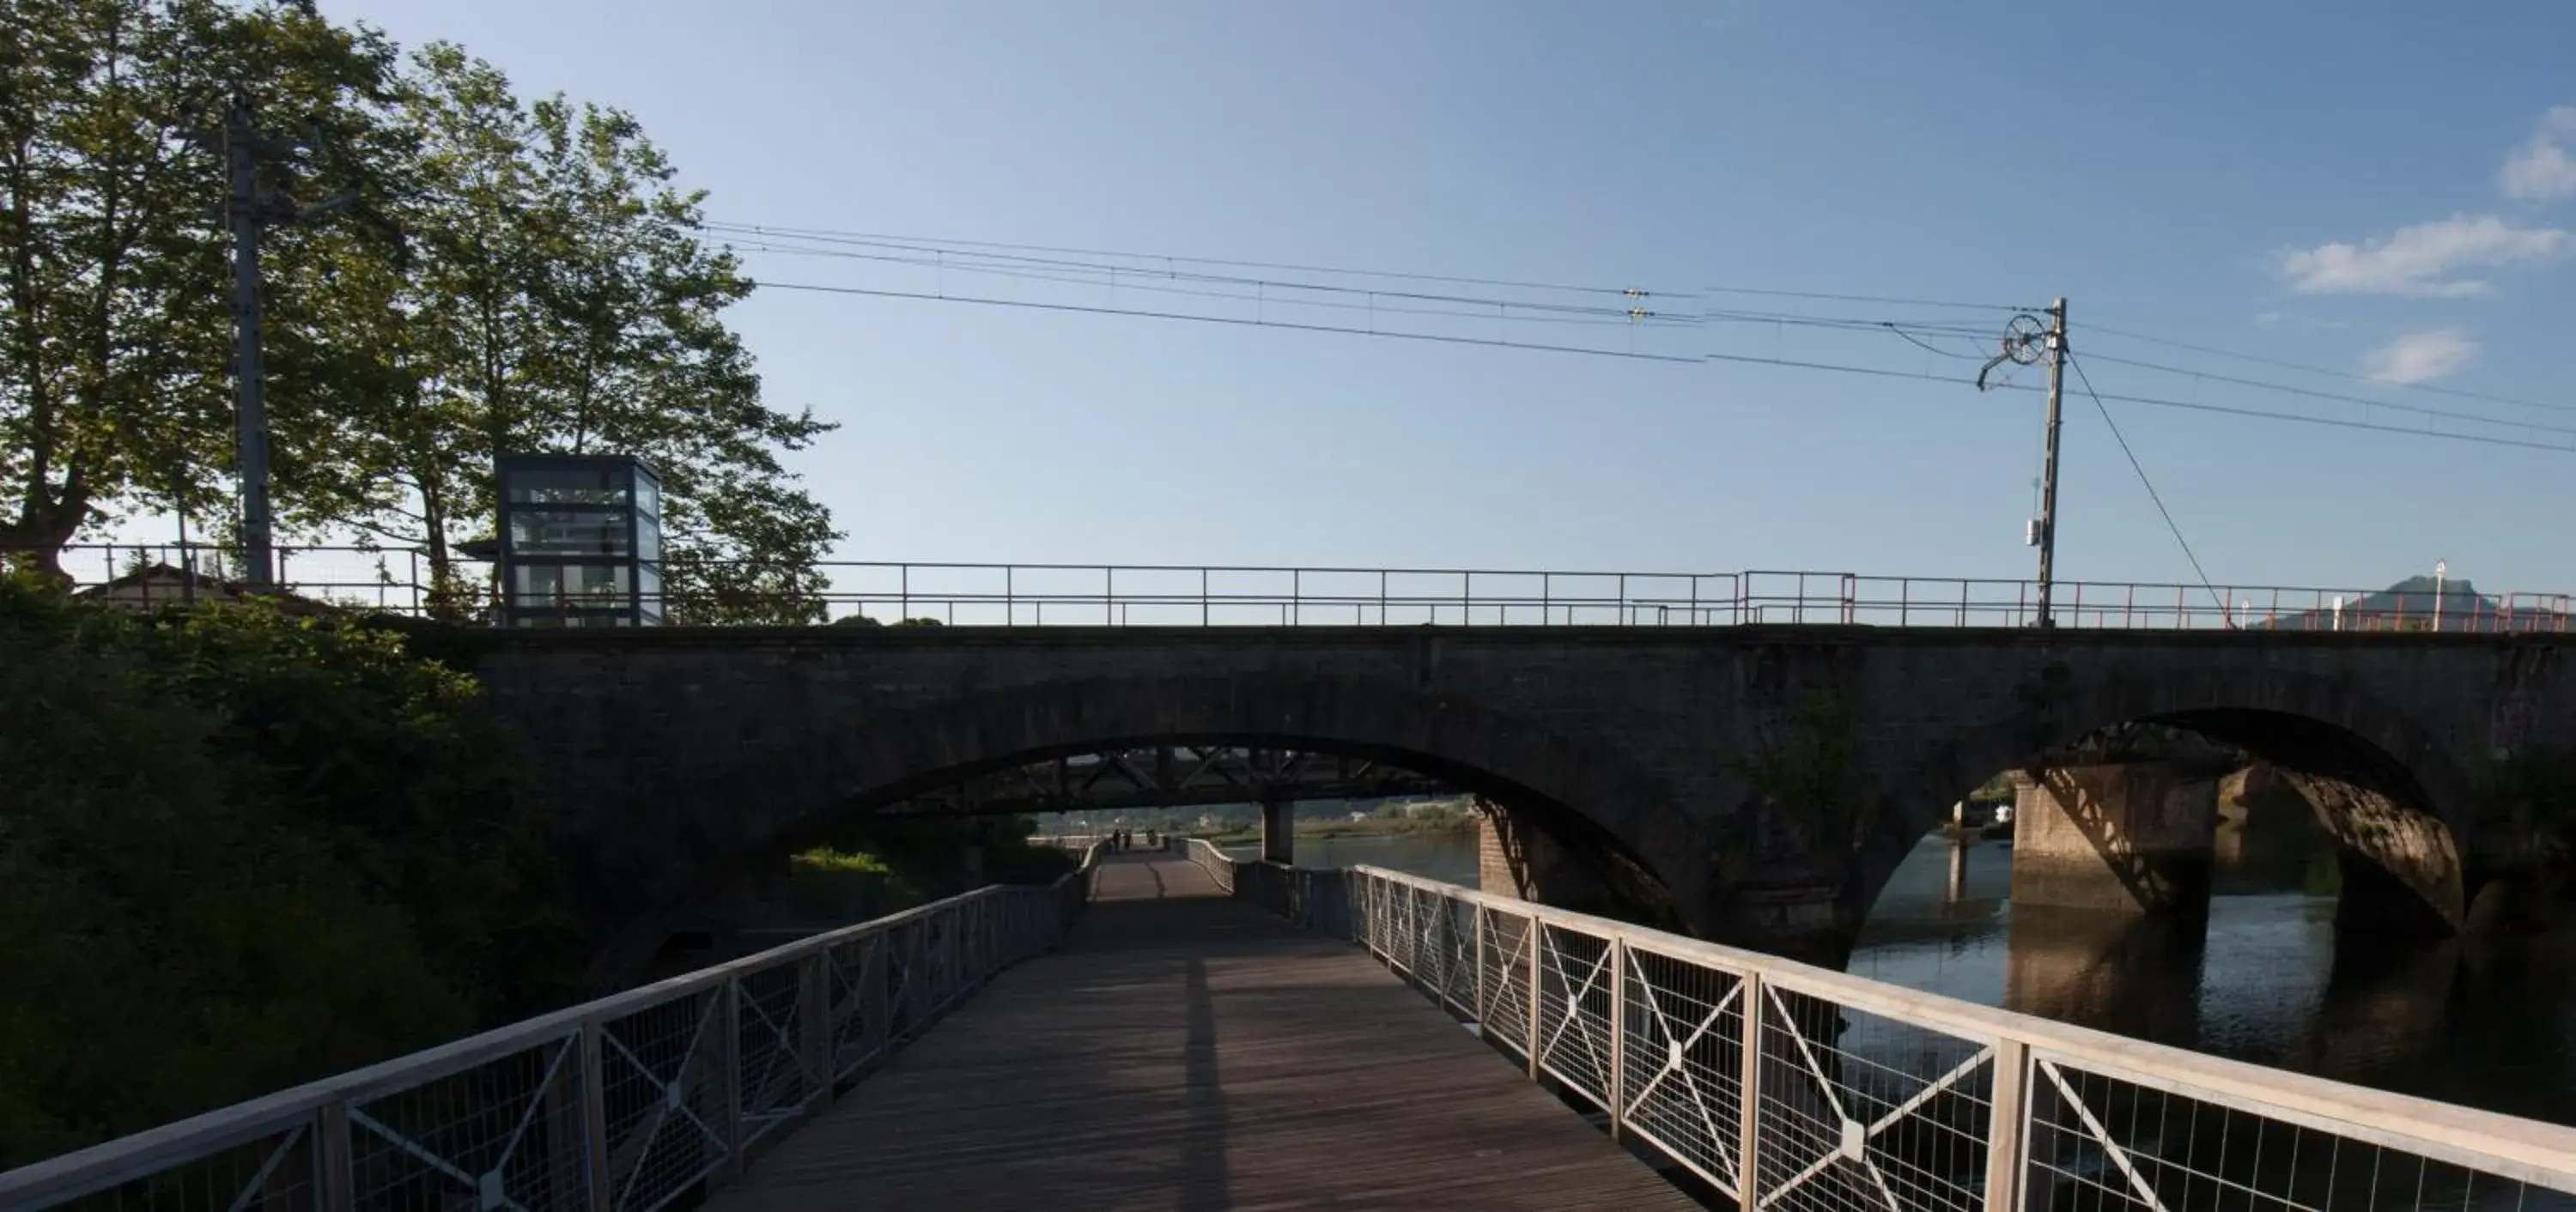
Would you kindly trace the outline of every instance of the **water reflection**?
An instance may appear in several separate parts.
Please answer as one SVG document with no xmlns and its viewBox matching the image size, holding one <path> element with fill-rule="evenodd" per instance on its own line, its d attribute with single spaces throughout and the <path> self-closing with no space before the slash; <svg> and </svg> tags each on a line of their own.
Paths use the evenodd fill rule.
<svg viewBox="0 0 2576 1212">
<path fill-rule="evenodd" d="M 2334 927 L 2335 893 L 2314 862 L 2267 857 L 2259 864 L 2222 864 L 2206 922 L 2164 923 L 2010 904 L 2010 845 L 2000 842 L 1954 843 L 1935 835 L 1918 845 L 1876 904 L 1848 967 L 1854 974 L 2214 1054 L 2522 1116 L 2576 1124 L 2576 993 L 2568 976 L 2576 942 L 2567 937 L 2401 943 L 2379 938 L 2339 940 Z"/>
<path fill-rule="evenodd" d="M 2374 938 L 2339 945 L 2334 925 L 2337 886 L 2331 852 L 2293 826 L 2221 853 L 2210 911 L 2203 924 L 2167 925 L 2011 905 L 2011 848 L 1999 840 L 1956 846 L 1939 836 L 1925 838 L 1880 895 L 1848 966 L 1854 974 L 2228 1057 L 2521 1116 L 2576 1124 L 2576 936 L 2402 944 Z M 1371 864 L 1474 887 L 1478 853 L 1472 836 L 1300 838 L 1297 858 L 1307 865 Z"/>
</svg>

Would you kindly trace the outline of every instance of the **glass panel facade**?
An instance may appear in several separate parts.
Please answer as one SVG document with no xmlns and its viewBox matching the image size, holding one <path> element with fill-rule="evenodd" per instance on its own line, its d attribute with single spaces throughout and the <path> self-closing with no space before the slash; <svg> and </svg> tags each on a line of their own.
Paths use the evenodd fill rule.
<svg viewBox="0 0 2576 1212">
<path fill-rule="evenodd" d="M 507 471 L 505 489 L 512 504 L 558 504 L 624 506 L 630 502 L 629 483 L 632 471 L 624 468 L 514 468 Z"/>
<path fill-rule="evenodd" d="M 527 608 L 623 608 L 631 605 L 629 564 L 563 564 L 531 562 L 518 565 L 512 571 L 512 605 Z"/>
<path fill-rule="evenodd" d="M 514 555 L 597 555 L 620 556 L 629 554 L 628 538 L 630 516 L 625 509 L 564 509 L 513 508 L 508 539 Z"/>
<path fill-rule="evenodd" d="M 496 468 L 502 496 L 500 544 L 508 622 L 517 626 L 582 627 L 653 625 L 662 621 L 659 515 L 661 507 L 660 486 L 647 465 L 632 457 L 532 454 L 501 457 Z"/>
</svg>

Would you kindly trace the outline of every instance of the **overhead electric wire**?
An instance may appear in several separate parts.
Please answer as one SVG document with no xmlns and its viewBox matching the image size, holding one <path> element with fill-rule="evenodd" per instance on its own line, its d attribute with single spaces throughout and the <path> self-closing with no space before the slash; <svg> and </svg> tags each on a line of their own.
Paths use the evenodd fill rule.
<svg viewBox="0 0 2576 1212">
<path fill-rule="evenodd" d="M 1967 310 L 2019 312 L 2038 312 L 2046 309 L 2012 304 L 1980 303 L 1885 296 L 1722 286 L 1703 286 L 1703 293 L 1728 294 L 1948 308 Z"/>
<path fill-rule="evenodd" d="M 1981 338 L 1992 331 L 1963 323 L 1752 311 L 1712 311 L 1686 316 L 1630 316 L 1624 308 L 1559 305 L 1317 284 L 1303 284 L 1082 264 L 1066 266 L 1083 272 L 1120 274 L 1116 282 L 1094 277 L 1068 278 L 1004 266 L 841 253 L 837 250 L 781 249 L 886 261 L 1072 285 L 1117 286 L 1247 303 L 1323 307 L 1506 322 L 1565 322 L 1578 318 L 1563 313 L 1590 313 L 1589 322 L 1634 327 L 1685 327 L 1698 323 L 1736 323 L 1891 333 L 1933 354 L 1971 360 L 1928 343 L 1924 336 Z M 1321 324 L 1294 321 L 955 294 L 762 280 L 776 289 L 931 302 L 941 302 L 1365 336 L 1675 363 L 1701 361 L 1812 370 L 1881 378 L 1969 385 L 1970 378 L 1810 359 L 1714 352 L 1691 356 L 1447 334 Z M 2576 452 L 2576 445 L 2152 396 L 2097 392 L 2101 401 L 2366 432 L 2567 454 Z M 2394 410 L 2443 420 L 2576 437 L 2576 429 L 2419 406 L 2098 354 L 2101 360 L 2248 388 Z M 1345 303 L 1218 291 L 1191 291 L 1150 281 L 1129 281 L 1127 276 L 1219 282 L 1336 294 L 1458 302 L 1498 308 L 1495 314 Z M 1559 286 L 1526 282 L 1386 273 L 1177 256 L 1170 260 L 1505 286 L 1628 294 L 1621 289 Z M 1711 287 L 1711 291 L 1862 302 L 2025 311 L 2001 306 L 1879 296 Z M 2352 379 L 2359 376 L 2096 326 L 2108 334 Z M 2397 385 L 2521 406 L 2576 411 L 2575 407 L 2415 385 Z M 961 245 L 1113 256 L 1136 255 L 956 240 Z M 809 232 L 844 240 L 875 240 L 853 233 L 711 224 L 774 233 Z M 2032 390 L 2009 381 L 1989 386 L 2007 390 Z M 1544 309 L 1556 315 L 1525 314 Z M 922 246 L 936 255 L 946 250 Z"/>
<path fill-rule="evenodd" d="M 1258 280 L 1185 276 L 1183 280 L 1219 282 L 1253 286 L 1253 291 L 1198 290 L 1163 284 L 1161 272 L 1117 270 L 1109 276 L 1082 276 L 940 259 L 778 246 L 756 245 L 736 251 L 824 256 L 1060 284 L 1286 306 L 1313 307 L 1403 315 L 1656 328 L 1696 327 L 1695 318 L 1629 313 L 1617 308 L 1580 308 L 1512 300 L 1433 296 Z M 1440 300 L 1479 306 L 1479 310 L 1409 307 L 1379 300 Z M 1365 303 L 1306 298 L 1280 292 L 1312 292 L 1367 298 Z"/>
<path fill-rule="evenodd" d="M 2564 445 L 2537 441 L 2354 421 L 2344 419 L 2113 393 L 2102 397 L 2111 401 L 2223 415 L 2284 421 L 2319 426 L 2562 453 L 2576 454 L 2576 444 Z"/>
<path fill-rule="evenodd" d="M 1180 271 L 1169 269 L 983 253 L 931 245 L 905 245 L 842 241 L 855 246 L 931 255 L 931 261 L 830 249 L 773 246 L 776 250 L 816 255 L 1001 272 L 1001 267 L 986 265 L 972 258 L 1103 275 L 1103 280 L 1119 275 L 1134 278 L 1225 284 L 1435 302 L 1493 305 L 1502 304 L 1529 309 L 1598 315 L 1626 315 L 1640 308 L 1587 304 L 1583 305 L 1443 294 Z"/>
<path fill-rule="evenodd" d="M 1669 363 L 1696 363 L 1703 360 L 1698 356 L 1657 354 L 1452 335 L 1356 328 L 1264 319 L 1130 309 L 1028 300 L 1003 299 L 936 293 L 756 280 L 754 285 L 772 289 L 908 300 L 967 304 L 1074 313 L 1198 322 L 1243 327 L 1256 327 L 1562 353 Z"/>
<path fill-rule="evenodd" d="M 817 228 L 798 228 L 710 221 L 702 225 L 709 231 L 781 236 L 863 244 L 889 242 L 1007 250 L 1011 252 L 1092 257 L 1117 257 L 1131 260 L 1258 269 L 1508 288 L 1659 298 L 1693 298 L 1692 294 L 1614 287 L 1345 268 L 1268 261 L 1242 260 L 989 241 L 942 239 Z"/>
<path fill-rule="evenodd" d="M 2432 417 L 2541 432 L 2576 435 L 2576 426 L 2553 425 L 2493 417 L 2483 414 L 2437 409 L 2367 397 L 2169 366 L 2092 352 L 2088 357 L 2107 362 L 2193 378 L 2326 400 L 2350 403 Z"/>
<path fill-rule="evenodd" d="M 2391 383 L 2356 373 L 2258 354 L 2253 354 L 2097 325 L 2087 325 L 2085 331 L 2158 345 L 2399 390 L 2414 391 L 2550 411 L 2576 413 L 2576 404 L 2541 401 L 2422 383 Z"/>
<path fill-rule="evenodd" d="M 2140 461 L 2097 391 L 2093 387 L 2081 363 L 2070 355 L 2064 359 L 2074 369 L 2088 396 L 2092 398 L 2099 413 L 2201 583 L 2226 617 L 2227 601 L 2214 587 L 2206 572 Z"/>
</svg>

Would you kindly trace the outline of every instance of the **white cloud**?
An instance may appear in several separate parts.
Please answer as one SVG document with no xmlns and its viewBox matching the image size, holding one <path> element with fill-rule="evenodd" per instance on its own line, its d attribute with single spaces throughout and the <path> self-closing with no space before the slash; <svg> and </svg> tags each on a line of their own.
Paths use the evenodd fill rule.
<svg viewBox="0 0 2576 1212">
<path fill-rule="evenodd" d="M 2463 270 L 2548 262 L 2576 250 L 2576 237 L 2560 229 L 2517 226 L 2493 215 L 2462 215 L 2409 226 L 2359 244 L 2331 243 L 2311 249 L 2290 249 L 2279 254 L 2278 268 L 2297 292 L 2313 294 L 2359 293 L 2461 298 L 2486 292 L 2489 284 L 2477 278 L 2456 276 Z"/>
<path fill-rule="evenodd" d="M 2544 113 L 2530 139 L 2509 157 L 2499 172 L 2499 185 L 2505 196 L 2518 199 L 2551 200 L 2576 197 L 2576 156 L 2571 156 L 2569 145 L 2576 142 L 2576 106 L 2557 106 Z"/>
<path fill-rule="evenodd" d="M 2478 353 L 2481 345 L 2459 329 L 2440 329 L 2401 335 L 2369 355 L 2365 364 L 2368 375 L 2375 381 L 2395 385 L 2420 384 L 2449 375 L 2466 366 Z"/>
</svg>

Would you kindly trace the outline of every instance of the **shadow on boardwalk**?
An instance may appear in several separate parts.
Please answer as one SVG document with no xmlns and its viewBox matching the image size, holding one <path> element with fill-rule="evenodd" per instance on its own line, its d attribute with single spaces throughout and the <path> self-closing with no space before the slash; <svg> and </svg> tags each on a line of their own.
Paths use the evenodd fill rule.
<svg viewBox="0 0 2576 1212">
<path fill-rule="evenodd" d="M 1182 859 L 1122 856 L 1099 869 L 1094 903 L 1062 950 L 1006 974 L 824 1113 L 754 1162 L 750 1175 L 714 1195 L 709 1212 L 820 1212 L 841 1209 L 1288 1209 L 1329 1205 L 1421 1209 L 1694 1208 L 1697 1204 L 1611 1142 L 1353 946 L 1300 933 L 1255 908 L 1225 899 L 1204 873 Z"/>
</svg>

